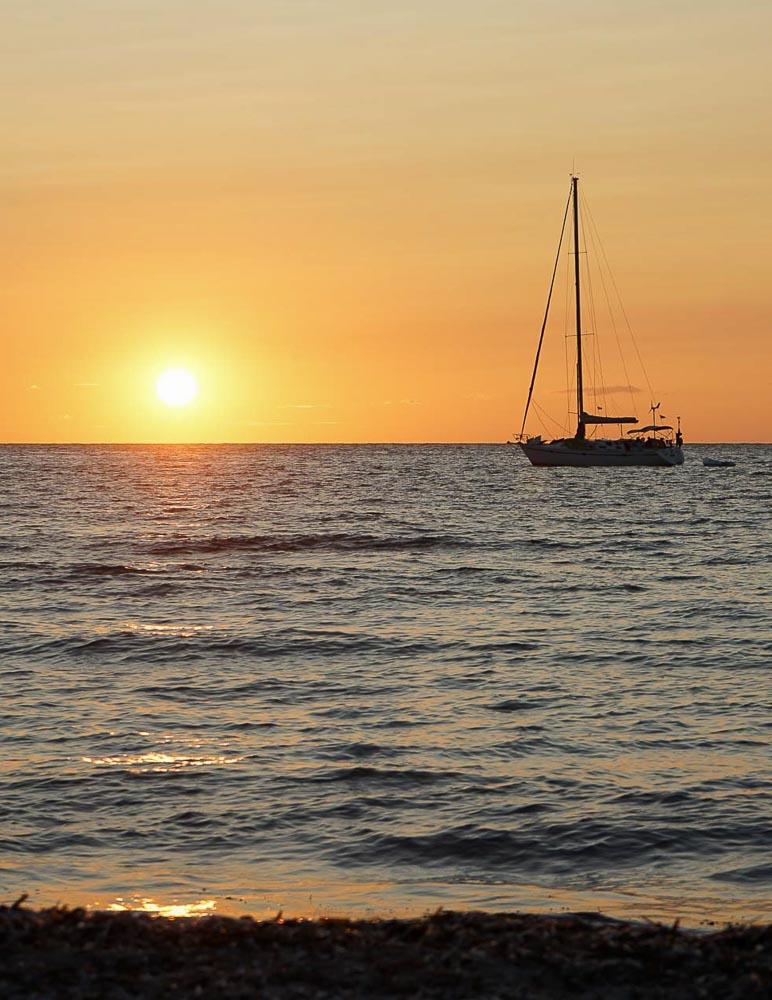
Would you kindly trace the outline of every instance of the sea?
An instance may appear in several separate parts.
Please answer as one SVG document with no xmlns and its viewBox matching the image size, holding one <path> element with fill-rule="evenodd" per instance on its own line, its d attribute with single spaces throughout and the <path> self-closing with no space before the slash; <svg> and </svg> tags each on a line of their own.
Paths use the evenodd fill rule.
<svg viewBox="0 0 772 1000">
<path fill-rule="evenodd" d="M 513 446 L 158 446 L 4 446 L 0 457 L 0 903 L 62 904 L 177 914 L 408 916 L 444 909 L 547 912 L 584 911 L 694 925 L 772 919 L 772 644 L 770 604 L 772 445 L 686 446 L 686 464 L 674 469 L 534 469 Z M 733 458 L 735 468 L 706 469 L 704 456 Z"/>
</svg>

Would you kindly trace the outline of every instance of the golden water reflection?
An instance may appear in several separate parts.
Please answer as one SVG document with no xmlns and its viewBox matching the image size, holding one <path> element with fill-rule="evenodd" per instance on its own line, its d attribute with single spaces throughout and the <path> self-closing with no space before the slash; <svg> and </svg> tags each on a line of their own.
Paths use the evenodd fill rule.
<svg viewBox="0 0 772 1000">
<path fill-rule="evenodd" d="M 205 899 L 190 903 L 159 903 L 151 898 L 129 899 L 118 897 L 114 902 L 108 905 L 107 909 L 114 912 L 125 911 L 145 912 L 165 917 L 179 918 L 184 917 L 197 917 L 209 915 L 215 912 L 217 904 L 215 900 Z"/>
<path fill-rule="evenodd" d="M 547 887 L 530 884 L 499 886 L 476 884 L 458 885 L 450 894 L 434 892 L 428 884 L 409 886 L 386 882 L 358 883 L 294 882 L 290 879 L 287 885 L 244 895 L 212 893 L 215 898 L 200 898 L 186 903 L 173 896 L 164 901 L 152 896 L 115 897 L 112 902 L 90 900 L 84 903 L 89 909 L 139 913 L 172 918 L 194 918 L 214 915 L 232 917 L 249 916 L 256 920 L 301 920 L 331 918 L 370 919 L 417 918 L 436 911 L 438 906 L 448 911 L 514 912 L 544 914 L 595 913 L 618 919 L 672 924 L 676 919 L 683 927 L 704 928 L 768 922 L 768 914 L 756 899 L 719 897 L 694 901 L 688 893 L 659 895 L 625 890 L 578 890 L 567 887 Z"/>
<path fill-rule="evenodd" d="M 188 769 L 211 767 L 223 767 L 238 763 L 245 759 L 243 755 L 228 751 L 231 745 L 228 740 L 218 740 L 215 748 L 210 741 L 191 734 L 180 735 L 167 733 L 155 733 L 141 729 L 136 735 L 155 744 L 158 749 L 97 755 L 81 756 L 80 760 L 95 767 L 120 768 L 134 774 L 176 772 Z M 118 735 L 111 732 L 111 736 Z"/>
<path fill-rule="evenodd" d="M 226 766 L 244 760 L 240 755 L 227 757 L 219 754 L 199 756 L 161 752 L 147 752 L 139 754 L 123 754 L 99 757 L 82 756 L 81 760 L 86 763 L 101 767 L 120 767 L 132 773 L 163 773 L 181 771 L 185 769 L 218 766 Z"/>
<path fill-rule="evenodd" d="M 166 636 L 178 638 L 190 638 L 217 631 L 225 632 L 229 630 L 226 625 L 219 626 L 210 624 L 174 623 L 164 623 L 142 622 L 131 620 L 126 620 L 120 623 L 121 627 L 127 631 L 141 635 L 150 635 L 154 637 Z"/>
</svg>

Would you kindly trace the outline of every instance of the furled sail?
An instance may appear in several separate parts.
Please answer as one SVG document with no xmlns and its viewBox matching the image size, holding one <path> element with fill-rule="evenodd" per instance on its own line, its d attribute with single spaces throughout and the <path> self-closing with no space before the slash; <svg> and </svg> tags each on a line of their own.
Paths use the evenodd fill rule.
<svg viewBox="0 0 772 1000">
<path fill-rule="evenodd" d="M 655 431 L 673 430 L 673 427 L 669 425 L 648 425 L 644 427 L 636 428 L 627 432 L 628 434 L 641 433 Z"/>
<path fill-rule="evenodd" d="M 637 423 L 639 418 L 631 416 L 618 416 L 595 415 L 582 412 L 581 417 L 581 422 L 588 424 L 618 424 Z"/>
</svg>

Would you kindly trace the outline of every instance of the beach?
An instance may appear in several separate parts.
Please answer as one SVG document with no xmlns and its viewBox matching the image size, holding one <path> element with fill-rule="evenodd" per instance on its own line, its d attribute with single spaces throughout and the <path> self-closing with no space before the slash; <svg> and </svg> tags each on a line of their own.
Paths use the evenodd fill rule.
<svg viewBox="0 0 772 1000">
<path fill-rule="evenodd" d="M 258 921 L 218 917 L 172 919 L 131 912 L 111 913 L 56 908 L 39 911 L 4 906 L 0 911 L 0 993 L 8 1000 L 50 997 L 72 1000 L 214 996 L 277 998 L 458 998 L 599 998 L 606 999 L 719 997 L 726 1000 L 768 997 L 772 984 L 772 925 L 731 927 L 708 933 L 680 930 L 677 926 L 624 922 L 588 915 L 551 916 L 440 912 L 420 919 L 355 921 L 342 919 Z"/>
</svg>

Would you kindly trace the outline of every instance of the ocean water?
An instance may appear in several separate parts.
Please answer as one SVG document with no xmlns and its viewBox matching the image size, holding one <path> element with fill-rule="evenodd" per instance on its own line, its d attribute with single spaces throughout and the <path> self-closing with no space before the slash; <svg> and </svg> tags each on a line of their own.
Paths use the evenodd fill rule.
<svg viewBox="0 0 772 1000">
<path fill-rule="evenodd" d="M 0 903 L 27 892 L 32 902 L 142 907 L 167 912 L 410 914 L 438 908 L 587 910 L 694 922 L 772 917 L 770 542 L 772 447 L 691 447 L 680 470 L 533 470 L 516 448 L 501 446 L 104 446 L 0 448 L 0 746 Z M 726 453 L 737 459 L 735 469 L 705 470 L 700 457 Z"/>
</svg>

